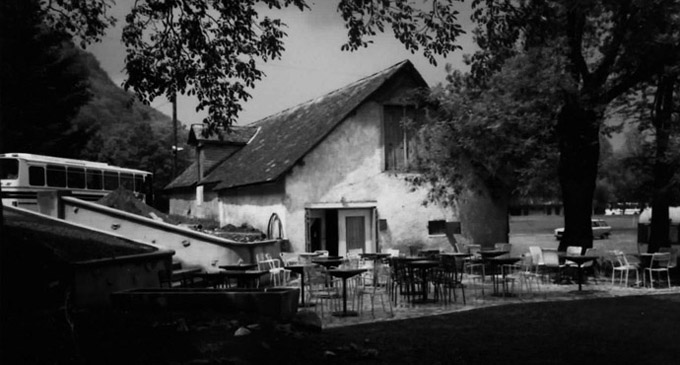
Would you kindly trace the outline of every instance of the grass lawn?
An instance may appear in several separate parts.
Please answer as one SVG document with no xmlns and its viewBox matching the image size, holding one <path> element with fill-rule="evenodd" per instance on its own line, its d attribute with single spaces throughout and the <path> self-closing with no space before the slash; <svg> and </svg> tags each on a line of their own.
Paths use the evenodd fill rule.
<svg viewBox="0 0 680 365">
<path fill-rule="evenodd" d="M 528 216 L 511 216 L 510 221 L 510 241 L 513 245 L 512 254 L 517 256 L 529 251 L 529 246 L 539 246 L 545 248 L 557 248 L 560 242 L 554 238 L 553 229 L 564 226 L 563 216 L 547 215 L 532 215 Z M 592 218 L 603 219 L 612 227 L 611 237 L 604 239 L 594 239 L 593 247 L 599 249 L 601 253 L 611 250 L 621 250 L 629 254 L 638 254 L 637 233 L 637 216 L 629 215 L 621 215 L 617 216 L 596 216 Z"/>
</svg>

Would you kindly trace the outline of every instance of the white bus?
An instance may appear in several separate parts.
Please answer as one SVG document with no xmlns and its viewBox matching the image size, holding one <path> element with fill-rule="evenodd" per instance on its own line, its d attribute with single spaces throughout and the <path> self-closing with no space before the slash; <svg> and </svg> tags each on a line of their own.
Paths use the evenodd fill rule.
<svg viewBox="0 0 680 365">
<path fill-rule="evenodd" d="M 118 167 L 104 163 L 21 153 L 0 154 L 0 180 L 3 204 L 38 211 L 37 200 L 38 193 L 42 191 L 61 190 L 70 191 L 71 196 L 88 201 L 95 201 L 121 186 L 133 192 L 140 200 L 145 201 L 152 197 L 152 173 L 145 171 Z"/>
</svg>

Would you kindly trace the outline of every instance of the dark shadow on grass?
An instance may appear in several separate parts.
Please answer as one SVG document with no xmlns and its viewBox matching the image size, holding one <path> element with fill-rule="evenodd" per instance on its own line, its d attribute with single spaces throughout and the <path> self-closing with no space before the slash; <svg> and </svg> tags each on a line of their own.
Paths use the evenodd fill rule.
<svg viewBox="0 0 680 365">
<path fill-rule="evenodd" d="M 588 299 L 572 301 L 515 304 L 420 318 L 366 324 L 328 329 L 320 333 L 303 333 L 275 322 L 246 316 L 205 311 L 144 313 L 113 311 L 74 316 L 75 344 L 70 337 L 58 338 L 71 333 L 62 325 L 49 327 L 43 319 L 30 327 L 31 320 L 15 318 L 11 347 L 3 346 L 2 363 L 19 363 L 146 364 L 331 364 L 583 364 L 677 364 L 680 356 L 680 294 Z M 248 336 L 234 337 L 236 329 L 258 322 Z"/>
</svg>

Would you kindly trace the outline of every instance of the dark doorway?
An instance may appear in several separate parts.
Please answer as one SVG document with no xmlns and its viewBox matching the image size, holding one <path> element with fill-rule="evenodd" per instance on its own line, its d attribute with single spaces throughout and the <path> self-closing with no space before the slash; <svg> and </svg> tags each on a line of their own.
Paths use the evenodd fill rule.
<svg viewBox="0 0 680 365">
<path fill-rule="evenodd" d="M 322 250 L 322 242 L 321 238 L 322 230 L 321 218 L 312 218 L 310 226 L 310 235 L 311 251 Z"/>
<path fill-rule="evenodd" d="M 338 231 L 338 211 L 335 209 L 330 209 L 325 211 L 326 233 L 326 248 L 329 252 L 329 255 L 334 256 L 338 255 L 339 236 Z"/>
</svg>

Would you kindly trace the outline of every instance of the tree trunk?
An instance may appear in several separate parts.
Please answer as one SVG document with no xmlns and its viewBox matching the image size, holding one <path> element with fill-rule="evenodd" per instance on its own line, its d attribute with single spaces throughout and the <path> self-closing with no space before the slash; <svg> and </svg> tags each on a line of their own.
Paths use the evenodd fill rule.
<svg viewBox="0 0 680 365">
<path fill-rule="evenodd" d="M 557 250 L 566 251 L 567 246 L 580 246 L 584 248 L 591 248 L 593 243 L 591 220 L 593 195 L 596 182 L 599 153 L 599 119 L 595 111 L 584 107 L 576 103 L 568 103 L 560 111 L 558 118 L 558 127 L 560 158 L 558 172 L 562 194 L 564 210 L 565 229 L 563 237 Z"/>
<path fill-rule="evenodd" d="M 474 191 L 469 190 L 463 193 L 458 202 L 461 225 L 462 235 L 470 240 L 474 244 L 480 244 L 484 249 L 493 248 L 495 243 L 509 243 L 509 195 L 505 194 L 499 196 L 491 195 L 489 191 L 481 182 Z"/>
<path fill-rule="evenodd" d="M 655 154 L 653 172 L 654 183 L 653 187 L 651 229 L 648 252 L 652 253 L 657 251 L 661 247 L 670 245 L 669 238 L 670 219 L 669 214 L 669 189 L 671 185 L 674 172 L 670 166 L 668 152 L 673 102 L 673 92 L 676 76 L 665 74 L 660 77 L 655 95 L 654 106 L 653 123 L 655 130 Z"/>
</svg>

